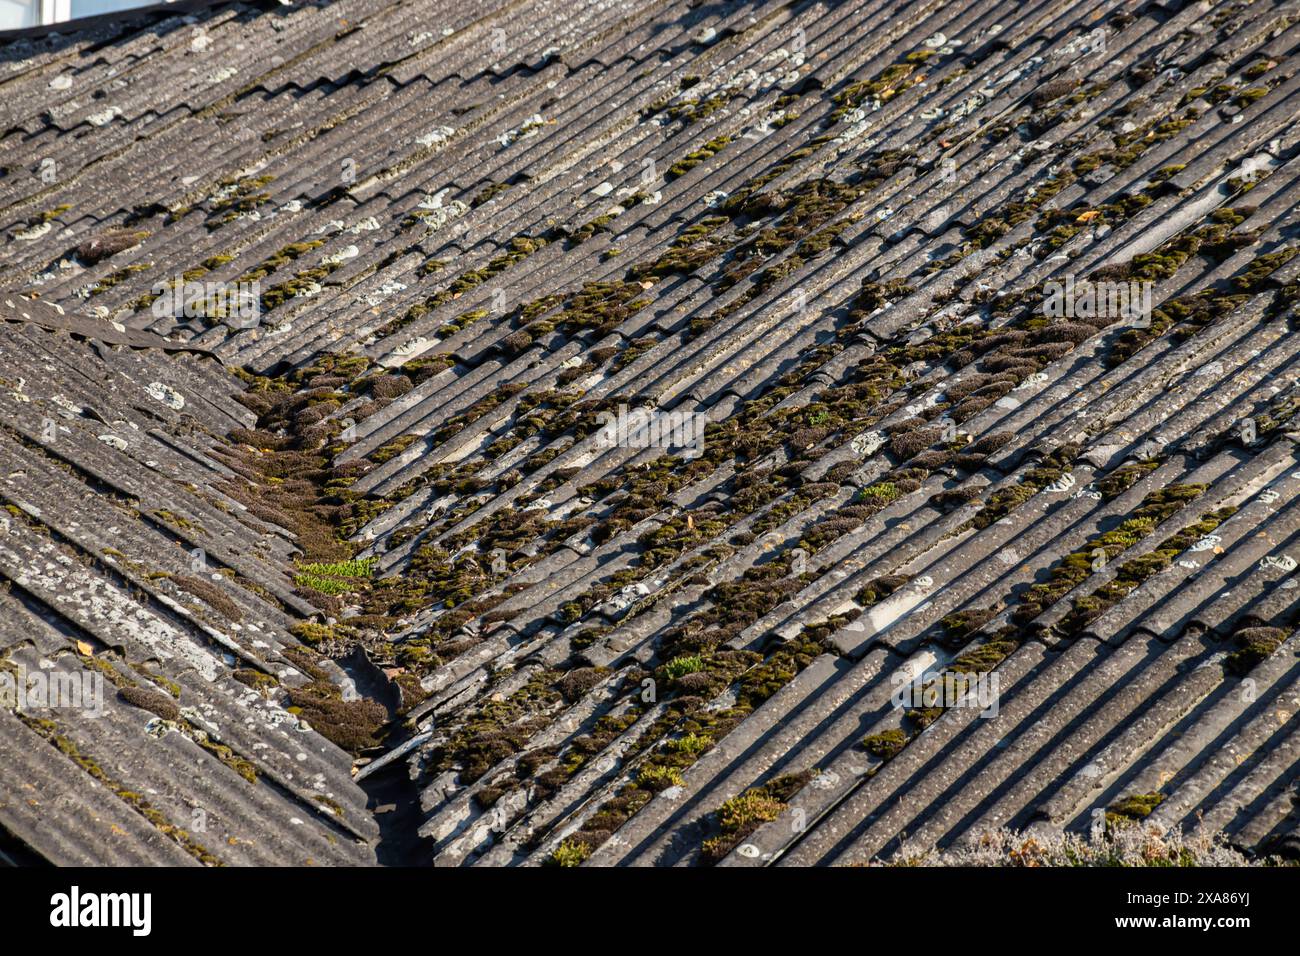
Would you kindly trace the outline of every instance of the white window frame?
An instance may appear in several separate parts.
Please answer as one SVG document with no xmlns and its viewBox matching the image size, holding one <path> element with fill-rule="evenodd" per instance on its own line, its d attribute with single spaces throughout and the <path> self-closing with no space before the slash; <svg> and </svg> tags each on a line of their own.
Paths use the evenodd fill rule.
<svg viewBox="0 0 1300 956">
<path fill-rule="evenodd" d="M 42 27 L 67 22 L 74 19 L 71 12 L 72 0 L 34 0 L 33 5 L 36 10 L 36 19 L 34 27 Z M 160 0 L 143 0 L 135 6 L 124 9 L 123 13 L 146 6 L 152 6 Z M 167 4 L 175 0 L 161 0 Z M 0 30 L 0 33 L 6 33 L 10 31 Z M 105 17 L 110 14 L 100 14 Z M 17 29 L 32 29 L 32 27 Z"/>
<path fill-rule="evenodd" d="M 45 25 L 65 21 L 71 19 L 71 0 L 40 0 L 39 23 Z"/>
</svg>

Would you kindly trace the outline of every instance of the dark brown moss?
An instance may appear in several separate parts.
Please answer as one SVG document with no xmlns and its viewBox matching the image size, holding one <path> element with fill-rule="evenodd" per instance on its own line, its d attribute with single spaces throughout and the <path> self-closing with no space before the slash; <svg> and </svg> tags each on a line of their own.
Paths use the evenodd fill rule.
<svg viewBox="0 0 1300 956">
<path fill-rule="evenodd" d="M 142 687 L 124 687 L 119 689 L 118 693 L 121 698 L 134 706 L 144 709 L 165 720 L 174 721 L 179 719 L 180 713 L 179 708 L 174 700 L 167 694 Z"/>
<path fill-rule="evenodd" d="M 197 597 L 228 620 L 237 623 L 243 620 L 243 611 L 218 585 L 211 581 L 187 575 L 174 575 L 172 580 L 179 588 Z"/>
<path fill-rule="evenodd" d="M 351 753 L 359 754 L 379 746 L 383 738 L 383 729 L 388 720 L 388 712 L 379 702 L 369 699 L 344 700 L 338 686 L 318 679 L 310 684 L 288 690 L 290 704 L 320 734 Z"/>
<path fill-rule="evenodd" d="M 1286 639 L 1288 632 L 1279 627 L 1258 626 L 1242 628 L 1236 631 L 1232 639 L 1239 647 L 1224 660 L 1225 668 L 1235 674 L 1245 676 L 1256 666 L 1275 652 Z"/>
<path fill-rule="evenodd" d="M 107 258 L 140 244 L 151 234 L 147 231 L 127 229 L 113 229 L 88 239 L 77 246 L 75 250 L 77 257 L 87 265 L 94 265 Z"/>
<path fill-rule="evenodd" d="M 892 728 L 863 738 L 862 745 L 868 752 L 884 761 L 890 760 L 903 750 L 907 742 L 907 736 L 901 729 Z"/>
</svg>

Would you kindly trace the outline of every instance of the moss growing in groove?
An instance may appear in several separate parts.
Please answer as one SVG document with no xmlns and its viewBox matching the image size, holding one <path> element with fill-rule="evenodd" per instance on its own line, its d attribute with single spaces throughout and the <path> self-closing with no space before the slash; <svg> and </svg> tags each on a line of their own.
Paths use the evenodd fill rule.
<svg viewBox="0 0 1300 956">
<path fill-rule="evenodd" d="M 714 739 L 705 734 L 697 734 L 692 732 L 671 740 L 665 744 L 665 748 L 673 752 L 694 756 L 698 756 L 714 746 Z"/>
<path fill-rule="evenodd" d="M 74 250 L 76 256 L 88 266 L 92 266 L 109 257 L 138 245 L 151 235 L 148 230 L 118 229 L 108 230 L 82 242 Z"/>
<path fill-rule="evenodd" d="M 1018 483 L 1003 487 L 992 493 L 981 508 L 959 531 L 970 529 L 983 530 L 1010 513 L 1026 501 L 1071 470 L 1071 464 L 1080 447 L 1071 443 L 1062 446 L 1045 457 L 1042 461 L 1022 474 Z"/>
<path fill-rule="evenodd" d="M 497 763 L 523 750 L 532 734 L 550 722 L 548 716 L 563 704 L 563 691 L 557 684 L 561 675 L 556 671 L 539 667 L 524 685 L 504 699 L 489 699 L 476 706 L 454 731 L 450 739 L 435 749 L 430 756 L 430 766 L 436 771 L 458 768 L 461 785 L 476 782 Z"/>
<path fill-rule="evenodd" d="M 673 786 L 681 786 L 684 782 L 679 768 L 660 764 L 650 763 L 642 767 L 637 774 L 637 784 L 639 788 L 655 792 L 659 792 Z"/>
<path fill-rule="evenodd" d="M 908 738 L 904 731 L 898 728 L 891 728 L 884 731 L 864 737 L 861 743 L 864 748 L 869 753 L 884 761 L 890 760 L 903 750 L 906 745 Z"/>
<path fill-rule="evenodd" d="M 261 190 L 275 179 L 270 174 L 258 177 L 233 177 L 220 181 L 218 189 L 210 203 L 210 208 L 214 213 L 219 212 L 224 214 L 208 221 L 205 225 L 209 230 L 213 230 L 244 215 L 253 212 L 260 206 L 271 201 L 271 193 Z M 179 219 L 190 210 L 186 208 L 173 211 L 172 220 Z"/>
<path fill-rule="evenodd" d="M 174 699 L 179 699 L 182 690 L 181 685 L 160 674 L 153 673 L 144 662 L 131 663 L 133 670 L 165 691 Z"/>
<path fill-rule="evenodd" d="M 852 220 L 847 218 L 825 225 L 870 188 L 861 177 L 852 177 L 848 183 L 824 178 L 808 179 L 787 191 L 758 193 L 738 205 L 726 204 L 722 207 L 732 215 L 756 219 L 773 215 L 778 217 L 774 223 L 761 229 L 737 245 L 717 283 L 719 290 L 727 290 L 755 271 L 763 262 L 793 247 L 794 251 L 787 259 L 759 275 L 752 288 L 740 299 L 742 303 L 782 281 L 802 265 L 830 247 L 835 238 Z M 733 310 L 740 305 L 734 304 L 726 308 Z"/>
<path fill-rule="evenodd" d="M 324 245 L 324 240 L 309 240 L 286 244 L 256 266 L 239 276 L 235 281 L 249 283 L 260 280 L 275 272 L 278 268 L 295 260 L 307 253 Z"/>
<path fill-rule="evenodd" d="M 546 861 L 549 865 L 561 867 L 575 867 L 580 865 L 590 857 L 593 851 L 593 846 L 587 841 L 576 838 L 570 838 L 561 842 Z"/>
<path fill-rule="evenodd" d="M 685 99 L 667 106 L 663 111 L 670 119 L 683 119 L 688 126 L 708 117 L 723 109 L 738 92 L 733 89 L 721 89 L 701 98 Z"/>
<path fill-rule="evenodd" d="M 771 444 L 780 444 L 780 442 L 785 440 L 789 433 L 783 424 L 771 429 L 771 435 L 775 441 Z M 753 448 L 753 453 L 760 454 L 765 443 L 769 447 L 772 445 L 768 444 L 768 439 L 765 435 L 760 441 L 752 442 L 746 447 L 746 451 Z M 656 501 L 658 501 L 659 492 L 654 492 L 652 497 L 650 493 L 646 495 L 647 500 L 645 503 L 646 506 L 653 506 Z M 745 617 L 748 617 L 749 613 L 748 607 L 745 608 Z M 780 493 L 780 484 L 776 484 L 777 493 Z M 665 749 L 671 752 L 672 748 L 666 745 Z M 785 669 L 777 669 L 784 675 Z M 728 447 L 728 457 L 732 447 Z M 780 674 L 776 674 L 778 680 L 780 678 Z M 788 385 L 783 385 L 783 388 L 788 388 Z M 760 605 L 755 605 L 755 611 Z M 766 602 L 766 596 L 764 596 L 764 602 Z M 737 619 L 735 623 L 741 623 Z M 774 596 L 776 596 L 776 592 L 774 590 Z M 764 583 L 766 583 L 766 579 L 764 579 Z M 718 597 L 722 597 L 719 593 Z M 749 438 L 749 436 L 744 437 Z"/>
<path fill-rule="evenodd" d="M 855 594 L 854 599 L 857 603 L 865 608 L 875 605 L 911 581 L 908 575 L 885 575 L 873 579 Z"/>
<path fill-rule="evenodd" d="M 945 642 L 951 646 L 963 643 L 999 612 L 1000 606 L 973 608 L 948 614 L 938 622 L 943 632 Z"/>
<path fill-rule="evenodd" d="M 37 225 L 50 222 L 56 219 L 73 208 L 71 204 L 61 204 L 57 206 L 39 213 L 32 217 L 28 221 L 29 225 Z"/>
<path fill-rule="evenodd" d="M 777 819 L 787 806 L 787 801 L 813 778 L 815 771 L 806 771 L 776 778 L 763 785 L 750 788 L 724 802 L 714 813 L 712 821 L 721 834 L 707 839 L 702 844 L 702 860 L 709 865 L 720 860 L 763 824 Z"/>
<path fill-rule="evenodd" d="M 1053 629 L 1064 635 L 1073 636 L 1147 580 L 1167 567 L 1181 554 L 1202 537 L 1211 533 L 1237 511 L 1236 507 L 1227 507 L 1207 514 L 1163 541 L 1154 550 L 1121 565 L 1113 579 L 1088 595 L 1078 597 L 1069 613 Z"/>
<path fill-rule="evenodd" d="M 1150 327 L 1125 330 L 1117 339 L 1106 359 L 1108 366 L 1112 367 L 1122 363 L 1149 343 L 1172 329 L 1172 337 L 1177 341 L 1185 340 L 1210 323 L 1241 306 L 1253 296 L 1270 291 L 1278 284 L 1270 278 L 1271 274 L 1292 259 L 1298 250 L 1295 246 L 1283 245 L 1270 252 L 1256 256 L 1228 281 L 1193 294 L 1174 298 L 1153 309 Z M 1233 234 L 1223 229 L 1224 219 L 1212 220 L 1192 237 L 1199 243 L 1208 243 L 1210 249 L 1220 253 L 1236 247 L 1239 242 L 1252 240 L 1251 234 Z M 1231 214 L 1234 218 L 1242 213 L 1233 210 Z"/>
<path fill-rule="evenodd" d="M 87 295 L 93 297 L 103 293 L 134 276 L 153 268 L 153 261 L 143 263 L 134 263 L 116 271 L 100 279 L 88 290 Z"/>
<path fill-rule="evenodd" d="M 927 729 L 944 714 L 945 708 L 937 707 L 932 707 L 908 709 L 904 716 L 914 724 L 918 733 Z"/>
<path fill-rule="evenodd" d="M 211 580 L 187 575 L 172 575 L 171 580 L 178 588 L 198 598 L 229 621 L 239 624 L 243 619 L 243 612 L 239 605 Z"/>
<path fill-rule="evenodd" d="M 313 729 L 343 749 L 355 755 L 378 747 L 382 741 L 388 717 L 387 710 L 378 702 L 367 698 L 345 701 L 339 688 L 327 680 L 315 679 L 312 683 L 288 690 L 290 704 Z"/>
<path fill-rule="evenodd" d="M 597 845 L 607 839 L 611 832 L 640 810 L 659 791 L 680 781 L 682 772 L 696 761 L 705 749 L 675 745 L 667 736 L 674 730 L 714 741 L 722 739 L 748 715 L 810 663 L 821 650 L 821 645 L 810 642 L 791 642 L 781 646 L 759 665 L 751 666 L 758 656 L 747 652 L 720 651 L 703 659 L 707 669 L 687 676 L 711 675 L 706 691 L 672 699 L 661 718 L 642 733 L 626 758 L 663 742 L 657 749 L 653 749 L 638 770 L 637 778 L 627 784 L 582 826 L 587 838 Z M 723 712 L 706 709 L 707 697 L 735 678 L 735 705 Z"/>
<path fill-rule="evenodd" d="M 1104 477 L 1094 482 L 1096 489 L 1107 500 L 1117 497 L 1159 466 L 1159 460 L 1152 460 L 1124 465 L 1114 470 Z"/>
<path fill-rule="evenodd" d="M 295 584 L 300 588 L 309 589 L 319 593 L 332 595 L 350 593 L 361 590 L 373 575 L 377 562 L 376 557 L 367 559 L 326 562 L 314 562 L 300 565 L 294 577 Z"/>
<path fill-rule="evenodd" d="M 161 692 L 138 687 L 122 687 L 118 692 L 121 698 L 134 706 L 148 711 L 165 720 L 172 721 L 178 720 L 180 716 L 179 708 L 170 696 Z"/>
<path fill-rule="evenodd" d="M 1157 791 L 1139 794 L 1133 794 L 1125 797 L 1108 807 L 1105 814 L 1107 822 L 1112 824 L 1139 821 L 1146 818 L 1165 800 L 1165 796 Z"/>
<path fill-rule="evenodd" d="M 1208 489 L 1205 484 L 1174 484 L 1149 493 L 1131 515 L 1115 529 L 1092 537 L 1082 546 L 1063 558 L 1052 567 L 1047 581 L 1030 587 L 1012 614 L 1012 620 L 1019 624 L 1028 622 L 1088 578 L 1093 572 L 1093 565 L 1099 550 L 1109 562 L 1149 535 L 1157 526 Z"/>
<path fill-rule="evenodd" d="M 732 137 L 724 135 L 710 140 L 672 165 L 667 172 L 665 178 L 670 181 L 684 175 L 721 151 L 731 142 Z"/>
<path fill-rule="evenodd" d="M 492 200 L 502 193 L 511 188 L 511 183 L 502 182 L 500 183 L 490 183 L 479 191 L 472 199 L 470 203 L 470 208 L 476 208 Z"/>
<path fill-rule="evenodd" d="M 109 660 L 89 654 L 79 653 L 77 657 L 85 667 L 99 671 L 108 682 L 119 688 L 135 688 L 136 682 L 116 667 Z"/>
<path fill-rule="evenodd" d="M 682 676 L 704 670 L 705 666 L 703 658 L 698 655 L 690 655 L 674 658 L 663 665 L 660 669 L 663 676 L 667 682 L 675 681 Z"/>
<path fill-rule="evenodd" d="M 1233 103 L 1238 107 L 1243 109 L 1266 95 L 1269 91 L 1267 87 L 1254 87 L 1242 91 L 1233 97 Z"/>
<path fill-rule="evenodd" d="M 483 267 L 463 273 L 455 279 L 443 290 L 408 308 L 403 314 L 384 325 L 377 333 L 381 338 L 393 335 L 434 309 L 467 293 L 531 255 L 548 244 L 548 237 L 520 235 L 511 239 L 500 252 Z"/>
<path fill-rule="evenodd" d="M 1232 673 L 1238 676 L 1245 676 L 1256 666 L 1274 653 L 1287 638 L 1288 633 L 1284 628 L 1263 626 L 1239 628 L 1233 635 L 1232 639 L 1239 647 L 1224 660 L 1224 666 Z"/>
<path fill-rule="evenodd" d="M 407 434 L 398 437 L 377 449 L 368 456 L 370 461 L 376 464 L 383 464 L 395 458 L 418 440 L 420 436 L 413 434 Z"/>
<path fill-rule="evenodd" d="M 701 267 L 724 252 L 734 244 L 734 239 L 720 235 L 732 221 L 726 216 L 709 216 L 684 229 L 669 245 L 667 251 L 654 261 L 633 266 L 628 273 L 628 279 L 639 280 L 652 277 L 661 277 L 676 273 L 689 273 Z"/>
<path fill-rule="evenodd" d="M 171 823 L 163 813 L 154 807 L 141 795 L 127 789 L 104 771 L 98 762 L 80 751 L 76 744 L 62 733 L 55 721 L 33 718 L 18 711 L 15 716 L 92 777 L 101 783 L 163 835 L 174 842 L 203 865 L 222 866 L 220 859 L 183 829 Z"/>
<path fill-rule="evenodd" d="M 837 108 L 828 119 L 830 123 L 839 122 L 868 100 L 883 104 L 920 81 L 920 76 L 916 72 L 917 62 L 905 62 L 890 65 L 873 78 L 850 83 L 831 97 Z"/>
<path fill-rule="evenodd" d="M 237 681 L 256 690 L 264 696 L 268 695 L 281 685 L 279 680 L 274 676 L 263 671 L 250 668 L 241 668 L 233 671 L 231 676 Z"/>
<path fill-rule="evenodd" d="M 1019 647 L 1019 642 L 1012 640 L 991 640 L 971 649 L 956 657 L 947 667 L 948 672 L 963 674 L 983 674 L 992 670 Z"/>
</svg>

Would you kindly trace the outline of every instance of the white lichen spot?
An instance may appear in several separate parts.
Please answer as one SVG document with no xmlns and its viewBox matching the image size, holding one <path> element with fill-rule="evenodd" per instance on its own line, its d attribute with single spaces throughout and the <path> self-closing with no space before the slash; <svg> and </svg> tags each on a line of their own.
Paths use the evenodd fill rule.
<svg viewBox="0 0 1300 956">
<path fill-rule="evenodd" d="M 92 126 L 101 127 L 105 126 L 118 116 L 122 115 L 122 111 L 119 107 L 113 106 L 89 115 L 86 119 Z"/>
<path fill-rule="evenodd" d="M 178 411 L 185 407 L 185 399 L 178 391 L 163 382 L 152 382 L 146 388 L 146 392 L 156 400 Z"/>
<path fill-rule="evenodd" d="M 349 245 L 335 253 L 322 258 L 321 264 L 326 266 L 335 265 L 339 265 L 348 260 L 356 257 L 359 253 L 358 247 L 354 245 Z"/>
<path fill-rule="evenodd" d="M 454 132 L 453 128 L 446 126 L 439 126 L 433 130 L 415 139 L 416 144 L 423 147 L 429 147 L 440 144 L 449 139 Z"/>
<path fill-rule="evenodd" d="M 14 233 L 14 238 L 21 241 L 34 241 L 39 239 L 49 233 L 53 227 L 52 223 L 47 221 L 39 223 L 25 229 L 20 230 Z"/>
</svg>

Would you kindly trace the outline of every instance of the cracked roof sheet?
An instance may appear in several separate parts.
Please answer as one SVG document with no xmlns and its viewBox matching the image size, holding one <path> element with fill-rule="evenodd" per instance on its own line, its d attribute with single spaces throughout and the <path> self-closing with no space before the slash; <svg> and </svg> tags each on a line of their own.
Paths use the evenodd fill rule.
<svg viewBox="0 0 1300 956">
<path fill-rule="evenodd" d="M 0 662 L 10 671 L 106 676 L 105 714 L 2 710 L 0 825 L 12 844 L 53 862 L 369 864 L 400 844 L 410 861 L 450 865 L 799 865 L 859 863 L 959 845 L 993 829 L 1086 832 L 1100 820 L 1224 835 L 1245 853 L 1297 852 L 1299 476 L 1300 344 L 1296 337 L 1300 2 L 723 2 L 339 0 L 282 7 L 221 4 L 202 11 L 141 13 L 0 44 L 0 499 Z M 638 414 L 673 416 L 688 438 L 650 444 L 616 424 Z M 951 688 L 954 677 L 976 681 L 969 697 L 901 699 L 903 687 Z M 372 815 L 381 778 L 411 812 Z"/>
</svg>

